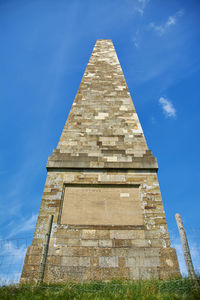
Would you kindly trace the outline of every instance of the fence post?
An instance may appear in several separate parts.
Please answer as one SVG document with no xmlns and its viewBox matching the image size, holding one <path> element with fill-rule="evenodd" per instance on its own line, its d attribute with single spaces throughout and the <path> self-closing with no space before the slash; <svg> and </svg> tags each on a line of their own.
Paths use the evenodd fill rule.
<svg viewBox="0 0 200 300">
<path fill-rule="evenodd" d="M 51 231 L 53 219 L 53 215 L 51 215 L 49 216 L 47 232 L 45 235 L 45 240 L 42 253 L 41 261 L 40 263 L 38 276 L 37 283 L 38 285 L 42 283 L 43 281 L 45 269 L 47 257 L 49 245 L 49 243 Z"/>
<path fill-rule="evenodd" d="M 179 232 L 181 240 L 183 251 L 185 261 L 188 273 L 189 278 L 195 281 L 195 286 L 198 286 L 198 283 L 194 268 L 192 261 L 189 247 L 186 234 L 185 231 L 181 216 L 177 213 L 175 216 Z"/>
</svg>

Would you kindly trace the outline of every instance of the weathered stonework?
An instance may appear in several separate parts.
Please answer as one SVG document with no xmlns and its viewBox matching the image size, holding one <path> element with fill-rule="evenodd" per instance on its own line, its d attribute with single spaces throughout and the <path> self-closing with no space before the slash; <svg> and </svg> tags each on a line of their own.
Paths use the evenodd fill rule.
<svg viewBox="0 0 200 300">
<path fill-rule="evenodd" d="M 44 278 L 46 282 L 102 280 L 110 280 L 114 278 L 129 279 L 163 278 L 179 276 L 180 274 L 175 250 L 171 248 L 159 185 L 157 177 L 157 162 L 148 148 L 113 45 L 111 40 L 98 40 L 93 51 L 67 121 L 64 128 L 57 148 L 48 160 L 47 167 L 48 173 L 32 245 L 28 248 L 24 264 L 21 281 L 33 281 L 37 280 L 38 273 L 44 239 L 46 233 L 48 216 L 54 214 L 54 218 Z"/>
</svg>

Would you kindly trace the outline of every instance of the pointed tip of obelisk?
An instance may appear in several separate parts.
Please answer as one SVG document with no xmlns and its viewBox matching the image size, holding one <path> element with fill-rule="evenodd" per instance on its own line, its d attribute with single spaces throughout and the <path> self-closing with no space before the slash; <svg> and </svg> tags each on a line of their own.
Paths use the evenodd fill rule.
<svg viewBox="0 0 200 300">
<path fill-rule="evenodd" d="M 109 42 L 113 43 L 112 39 L 97 39 L 96 41 L 96 45 L 98 43 L 105 43 Z"/>
<path fill-rule="evenodd" d="M 97 41 L 112 41 L 112 39 L 105 39 L 100 38 L 100 39 L 95 40 Z"/>
</svg>

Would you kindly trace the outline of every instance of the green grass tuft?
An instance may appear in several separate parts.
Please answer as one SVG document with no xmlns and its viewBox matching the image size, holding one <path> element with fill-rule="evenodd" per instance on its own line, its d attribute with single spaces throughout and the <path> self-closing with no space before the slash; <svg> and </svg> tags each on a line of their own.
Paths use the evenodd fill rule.
<svg viewBox="0 0 200 300">
<path fill-rule="evenodd" d="M 78 300 L 87 299 L 98 300 L 102 299 L 111 300 L 109 299 L 116 300 L 126 299 L 141 300 L 192 300 L 200 299 L 200 289 L 195 289 L 193 284 L 187 277 L 182 279 L 164 280 L 129 281 L 121 281 L 117 280 L 105 283 L 105 282 L 76 283 L 54 284 L 44 284 L 40 286 L 28 285 L 20 285 L 4 286 L 0 287 L 0 300 L 7 300 L 11 299 L 20 300 L 59 300 L 74 299 Z"/>
</svg>

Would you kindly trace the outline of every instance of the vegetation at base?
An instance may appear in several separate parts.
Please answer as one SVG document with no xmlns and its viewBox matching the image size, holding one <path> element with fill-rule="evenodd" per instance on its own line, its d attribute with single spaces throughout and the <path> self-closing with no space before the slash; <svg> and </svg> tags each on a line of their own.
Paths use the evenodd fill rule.
<svg viewBox="0 0 200 300">
<path fill-rule="evenodd" d="M 179 278 L 181 279 L 165 280 L 159 280 L 135 281 L 114 281 L 105 283 L 105 282 L 76 283 L 56 284 L 44 284 L 40 286 L 28 285 L 18 285 L 4 286 L 0 287 L 0 300 L 7 300 L 11 299 L 20 300 L 33 300 L 31 299 L 40 300 L 57 300 L 74 299 L 78 300 L 87 299 L 97 300 L 104 299 L 120 300 L 122 299 L 145 300 L 185 300 L 187 299 L 192 300 L 200 299 L 200 288 L 195 288 L 193 283 L 187 278 Z"/>
</svg>

